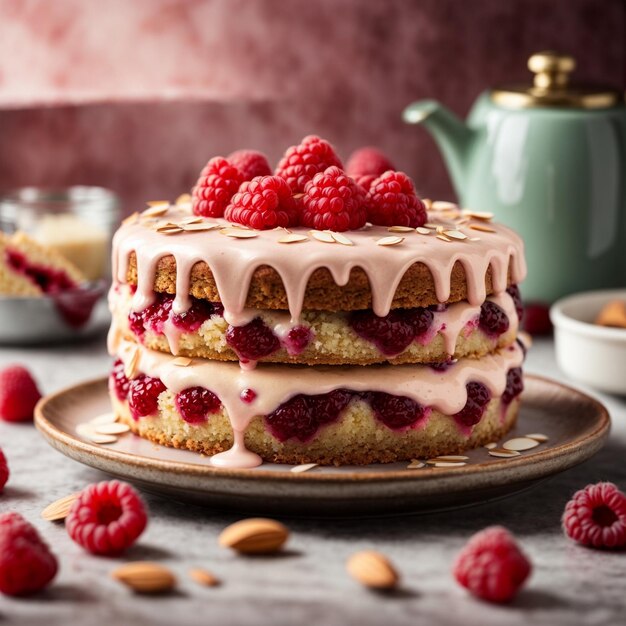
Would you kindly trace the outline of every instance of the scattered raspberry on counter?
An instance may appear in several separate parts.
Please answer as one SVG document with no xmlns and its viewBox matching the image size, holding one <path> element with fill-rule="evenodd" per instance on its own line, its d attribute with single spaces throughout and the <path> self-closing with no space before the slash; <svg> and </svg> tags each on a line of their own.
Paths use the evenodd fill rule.
<svg viewBox="0 0 626 626">
<path fill-rule="evenodd" d="M 48 545 L 42 540 L 36 529 L 17 513 L 11 512 L 0 515 L 0 592 L 10 596 L 25 595 L 39 591 L 48 585 L 55 576 L 58 570 L 58 566 L 56 558 L 49 549 Z"/>
<path fill-rule="evenodd" d="M 258 151 L 246 149 L 242 149 L 231 153 L 228 157 L 228 161 L 239 170 L 245 180 L 249 181 L 258 176 L 267 176 L 272 175 L 271 168 L 265 155 Z"/>
<path fill-rule="evenodd" d="M 348 159 L 346 166 L 346 172 L 353 177 L 369 175 L 376 177 L 380 176 L 388 170 L 395 170 L 395 167 L 384 153 L 377 148 L 369 146 L 355 150 Z"/>
<path fill-rule="evenodd" d="M 0 494 L 9 479 L 10 473 L 7 461 L 5 456 L 2 450 L 0 448 Z"/>
<path fill-rule="evenodd" d="M 426 223 L 427 217 L 425 205 L 416 194 L 412 181 L 404 172 L 387 171 L 370 184 L 367 202 L 368 206 L 368 218 L 373 224 L 387 226 L 398 226 L 419 227 Z"/>
<path fill-rule="evenodd" d="M 288 148 L 278 165 L 275 174 L 285 179 L 293 193 L 301 193 L 305 191 L 305 186 L 317 174 L 332 166 L 343 167 L 341 162 L 330 143 L 314 135 L 309 135 L 302 140 L 300 144 Z"/>
<path fill-rule="evenodd" d="M 530 562 L 507 529 L 498 526 L 487 528 L 471 537 L 458 556 L 453 567 L 453 575 L 459 583 L 474 595 L 484 600 L 497 603 L 509 602 L 514 598 L 530 574 L 532 567 Z"/>
<path fill-rule="evenodd" d="M 207 164 L 202 171 L 196 184 L 192 191 L 192 207 L 194 214 L 207 217 L 222 217 L 225 209 L 232 197 L 237 191 L 243 179 L 242 173 L 226 159 L 222 157 L 213 157 Z"/>
<path fill-rule="evenodd" d="M 566 505 L 562 520 L 563 529 L 570 538 L 583 545 L 594 548 L 607 549 L 617 549 L 626 547 L 626 495 L 618 489 L 615 484 L 608 482 L 601 482 L 586 487 L 576 492 L 570 501 Z"/>
<path fill-rule="evenodd" d="M 12 422 L 32 421 L 34 408 L 41 396 L 35 380 L 26 368 L 18 365 L 12 365 L 0 371 L 0 418 Z"/>
<path fill-rule="evenodd" d="M 65 523 L 68 533 L 73 540 L 87 550 L 95 554 L 106 555 L 119 554 L 134 544 L 147 525 L 147 515 L 143 501 L 137 493 L 129 484 L 115 480 L 90 485 L 82 491 L 72 506 Z"/>
<path fill-rule="evenodd" d="M 258 230 L 272 229 L 278 227 L 295 226 L 298 222 L 298 210 L 291 191 L 284 179 L 278 176 L 259 176 L 250 181 L 243 182 L 238 191 L 232 198 L 225 211 L 225 218 L 229 221 L 242 224 Z"/>
<path fill-rule="evenodd" d="M 365 225 L 366 218 L 365 195 L 362 188 L 358 185 L 338 167 L 333 166 L 320 173 L 316 174 L 313 179 L 306 184 L 304 195 L 302 199 L 303 209 L 300 221 L 302 225 L 319 230 L 345 231 L 357 229 Z"/>
</svg>

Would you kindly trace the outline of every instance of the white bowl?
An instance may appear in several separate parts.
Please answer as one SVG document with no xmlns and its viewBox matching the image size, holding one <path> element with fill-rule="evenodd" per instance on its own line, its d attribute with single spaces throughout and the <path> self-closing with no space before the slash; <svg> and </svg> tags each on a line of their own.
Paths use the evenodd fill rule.
<svg viewBox="0 0 626 626">
<path fill-rule="evenodd" d="M 593 321 L 604 305 L 613 300 L 620 299 L 626 302 L 626 289 L 586 292 L 560 299 L 551 307 L 550 315 L 554 328 L 555 345 L 557 361 L 561 369 L 572 378 L 604 391 L 619 394 L 626 394 L 626 329 L 597 326 Z"/>
</svg>

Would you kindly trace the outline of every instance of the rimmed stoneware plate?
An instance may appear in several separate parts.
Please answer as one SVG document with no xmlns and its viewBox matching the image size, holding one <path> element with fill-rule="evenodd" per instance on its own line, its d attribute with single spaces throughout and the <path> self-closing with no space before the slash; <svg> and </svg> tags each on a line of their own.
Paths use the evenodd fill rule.
<svg viewBox="0 0 626 626">
<path fill-rule="evenodd" d="M 224 509 L 236 509 L 251 513 L 274 512 L 293 515 L 342 516 L 357 514 L 387 514 L 427 511 L 469 505 L 512 494 L 550 476 L 583 462 L 600 450 L 608 435 L 610 422 L 607 411 L 602 404 L 581 392 L 545 378 L 526 375 L 526 388 L 517 428 L 505 438 L 532 433 L 544 433 L 549 441 L 510 460 L 491 457 L 485 447 L 468 452 L 470 459 L 464 467 L 407 469 L 407 463 L 359 467 L 317 468 L 301 473 L 293 473 L 290 466 L 269 464 L 250 470 L 228 470 L 212 467 L 208 459 L 192 452 L 162 447 L 130 434 L 121 436 L 113 445 L 97 445 L 84 440 L 76 433 L 76 426 L 110 410 L 106 379 L 83 383 L 44 398 L 36 408 L 36 425 L 50 444 L 64 454 L 82 463 L 135 483 L 143 489 L 179 500 L 192 501 Z"/>
</svg>

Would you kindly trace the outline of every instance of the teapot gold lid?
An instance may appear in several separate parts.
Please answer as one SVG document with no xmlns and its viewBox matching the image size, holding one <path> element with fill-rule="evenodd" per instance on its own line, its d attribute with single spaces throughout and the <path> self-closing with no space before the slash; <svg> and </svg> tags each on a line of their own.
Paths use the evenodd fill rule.
<svg viewBox="0 0 626 626">
<path fill-rule="evenodd" d="M 614 89 L 599 87 L 573 86 L 569 84 L 570 73 L 575 69 L 576 63 L 573 57 L 550 51 L 544 51 L 532 55 L 528 61 L 528 67 L 534 74 L 534 85 L 521 85 L 505 86 L 494 89 L 491 93 L 491 98 L 495 103 L 510 108 L 552 107 L 594 109 L 607 108 L 617 105 L 621 99 L 620 92 Z"/>
</svg>

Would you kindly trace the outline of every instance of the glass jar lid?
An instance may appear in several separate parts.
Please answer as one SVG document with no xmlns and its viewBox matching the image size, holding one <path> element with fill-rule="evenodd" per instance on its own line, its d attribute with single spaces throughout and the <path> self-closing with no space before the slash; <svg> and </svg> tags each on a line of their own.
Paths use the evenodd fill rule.
<svg viewBox="0 0 626 626">
<path fill-rule="evenodd" d="M 500 87 L 493 90 L 491 94 L 491 99 L 498 104 L 510 108 L 552 107 L 594 109 L 606 108 L 616 106 L 621 100 L 620 92 L 611 88 L 586 86 L 573 86 L 569 84 L 570 73 L 575 69 L 576 63 L 573 57 L 550 51 L 544 51 L 532 55 L 528 61 L 528 67 L 534 74 L 534 85 L 513 85 Z"/>
</svg>

